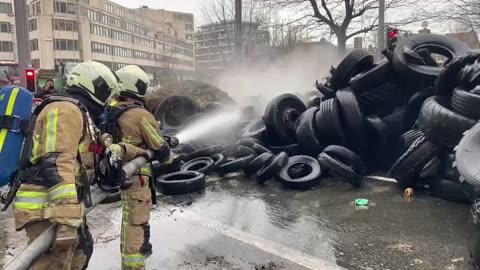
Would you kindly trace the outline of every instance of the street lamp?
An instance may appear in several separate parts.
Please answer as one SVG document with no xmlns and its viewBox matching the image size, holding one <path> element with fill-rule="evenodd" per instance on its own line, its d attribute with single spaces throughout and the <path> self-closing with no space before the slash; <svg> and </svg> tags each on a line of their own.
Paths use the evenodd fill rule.
<svg viewBox="0 0 480 270">
<path fill-rule="evenodd" d="M 382 57 L 382 51 L 384 50 L 385 46 L 385 0 L 379 0 L 379 21 L 378 28 L 377 49 L 377 61 L 381 59 Z"/>
</svg>

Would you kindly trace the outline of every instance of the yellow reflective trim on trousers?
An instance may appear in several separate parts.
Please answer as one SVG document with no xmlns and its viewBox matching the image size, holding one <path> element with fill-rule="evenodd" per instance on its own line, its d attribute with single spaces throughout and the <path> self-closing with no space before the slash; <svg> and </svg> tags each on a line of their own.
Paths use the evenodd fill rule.
<svg viewBox="0 0 480 270">
<path fill-rule="evenodd" d="M 87 149 L 86 143 L 82 143 L 80 144 L 78 149 L 80 153 L 85 153 Z"/>
<path fill-rule="evenodd" d="M 165 142 L 162 136 L 160 136 L 158 132 L 150 123 L 146 118 L 142 118 L 141 124 L 145 129 L 148 134 L 157 144 L 157 145 L 162 146 Z"/>
<path fill-rule="evenodd" d="M 51 201 L 55 200 L 71 197 L 77 198 L 77 192 L 75 184 L 62 184 L 48 191 L 48 194 L 50 198 Z"/>
<path fill-rule="evenodd" d="M 27 202 L 15 202 L 14 205 L 15 208 L 19 210 L 42 210 L 47 208 L 48 206 L 48 204 L 29 203 Z"/>
<path fill-rule="evenodd" d="M 15 200 L 14 204 L 15 208 L 22 210 L 36 210 L 45 209 L 48 205 L 49 201 L 47 192 L 35 191 L 18 191 L 16 194 Z"/>
<path fill-rule="evenodd" d="M 38 197 L 38 198 L 42 197 L 44 198 L 48 198 L 48 194 L 47 192 L 37 191 L 18 191 L 16 194 L 17 197 L 24 197 L 33 198 Z"/>
<path fill-rule="evenodd" d="M 38 134 L 34 134 L 33 139 L 33 145 L 31 159 L 30 159 L 33 164 L 35 164 L 37 159 L 39 158 L 39 146 L 40 136 Z"/>
<path fill-rule="evenodd" d="M 140 267 L 145 265 L 145 256 L 142 254 L 136 253 L 138 254 L 122 254 L 122 264 L 123 266 L 132 267 Z"/>
<path fill-rule="evenodd" d="M 9 116 L 11 116 L 13 112 L 13 108 L 19 91 L 19 88 L 14 88 L 10 96 L 5 113 L 4 115 Z M 3 146 L 5 142 L 8 130 L 6 129 L 2 129 L 0 132 L 0 153 L 2 152 Z"/>
</svg>

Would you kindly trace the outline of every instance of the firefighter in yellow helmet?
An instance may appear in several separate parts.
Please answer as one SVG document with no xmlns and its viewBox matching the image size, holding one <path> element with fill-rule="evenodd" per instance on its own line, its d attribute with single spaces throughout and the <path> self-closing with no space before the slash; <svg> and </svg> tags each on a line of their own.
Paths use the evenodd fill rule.
<svg viewBox="0 0 480 270">
<path fill-rule="evenodd" d="M 122 148 L 115 152 L 124 159 L 125 163 L 136 157 L 143 154 L 145 149 L 151 149 L 154 153 L 154 158 L 167 170 L 179 170 L 178 161 L 173 159 L 168 142 L 161 134 L 159 125 L 152 114 L 146 110 L 144 98 L 150 80 L 148 76 L 139 66 L 129 65 L 115 72 L 120 79 L 120 96 L 111 100 L 106 107 L 108 118 L 101 131 L 111 134 L 115 144 Z M 122 191 L 122 210 L 121 245 L 122 269 L 129 269 L 141 270 L 145 269 L 145 256 L 151 253 L 152 246 L 149 242 L 150 228 L 148 223 L 150 216 L 151 194 L 149 182 L 152 175 L 151 166 L 148 164 L 143 167 L 130 179 L 133 183 L 131 187 Z"/>
<path fill-rule="evenodd" d="M 99 118 L 105 104 L 110 97 L 118 93 L 118 78 L 109 68 L 100 63 L 92 61 L 78 64 L 71 72 L 68 77 L 64 95 L 47 98 L 35 111 L 36 119 L 33 132 L 33 145 L 31 152 L 30 165 L 26 168 L 22 183 L 15 197 L 14 210 L 16 229 L 26 231 L 29 243 L 33 241 L 53 223 L 58 225 L 54 242 L 49 252 L 41 256 L 32 267 L 33 270 L 62 269 L 86 269 L 90 257 L 93 250 L 93 241 L 86 225 L 84 200 L 85 186 L 90 184 L 86 176 L 88 170 L 93 169 L 94 152 L 96 139 L 93 133 L 97 132 L 94 122 Z"/>
</svg>

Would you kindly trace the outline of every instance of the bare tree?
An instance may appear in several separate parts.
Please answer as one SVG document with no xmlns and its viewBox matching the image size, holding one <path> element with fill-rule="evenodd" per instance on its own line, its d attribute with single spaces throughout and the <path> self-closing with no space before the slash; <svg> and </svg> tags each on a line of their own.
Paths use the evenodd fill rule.
<svg viewBox="0 0 480 270">
<path fill-rule="evenodd" d="M 454 21 L 459 23 L 463 25 L 468 29 L 472 31 L 476 31 L 480 30 L 480 1 L 476 0 L 440 0 L 436 1 L 436 5 L 441 8 L 434 11 L 437 16 L 435 16 L 437 21 L 443 22 L 448 21 Z"/>
<path fill-rule="evenodd" d="M 293 21 L 302 21 L 309 25 L 313 25 L 317 27 L 318 35 L 324 36 L 326 35 L 335 36 L 339 49 L 345 50 L 347 41 L 351 38 L 360 34 L 364 34 L 376 30 L 378 25 L 378 0 L 267 0 L 271 5 L 275 5 L 281 8 L 289 8 L 292 14 L 300 14 L 295 18 L 290 19 Z M 385 5 L 386 9 L 403 8 L 411 5 L 416 1 L 410 0 L 386 0 Z M 409 14 L 408 20 L 399 20 L 398 23 L 404 24 L 422 20 L 423 18 Z"/>
</svg>

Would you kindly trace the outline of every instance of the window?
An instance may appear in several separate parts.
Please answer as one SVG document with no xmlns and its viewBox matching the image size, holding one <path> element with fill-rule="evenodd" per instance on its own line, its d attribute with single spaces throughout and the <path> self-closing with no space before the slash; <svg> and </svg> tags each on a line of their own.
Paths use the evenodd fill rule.
<svg viewBox="0 0 480 270">
<path fill-rule="evenodd" d="M 112 13 L 113 13 L 113 5 L 106 3 L 106 8 L 107 12 Z"/>
<path fill-rule="evenodd" d="M 191 34 L 186 34 L 185 37 L 186 40 L 193 40 L 193 35 Z"/>
<path fill-rule="evenodd" d="M 32 64 L 33 67 L 38 69 L 39 67 L 40 69 L 40 60 L 38 59 L 33 59 L 31 60 Z"/>
<path fill-rule="evenodd" d="M 193 31 L 193 25 L 191 24 L 185 24 L 185 30 L 188 31 Z"/>
<path fill-rule="evenodd" d="M 118 15 L 121 17 L 125 16 L 124 15 L 124 9 L 120 8 L 118 8 L 117 12 L 118 10 Z"/>
<path fill-rule="evenodd" d="M 55 39 L 55 50 L 75 51 L 78 50 L 78 40 L 62 39 Z"/>
<path fill-rule="evenodd" d="M 40 14 L 41 12 L 41 3 L 39 2 L 35 3 L 32 3 L 31 7 L 32 9 L 32 15 Z"/>
<path fill-rule="evenodd" d="M 13 45 L 11 41 L 0 41 L 0 51 L 3 52 L 13 52 Z"/>
<path fill-rule="evenodd" d="M 87 12 L 87 17 L 92 20 L 95 21 L 97 21 L 98 17 L 98 13 L 95 11 L 89 9 Z"/>
<path fill-rule="evenodd" d="M 37 30 L 37 20 L 35 19 L 30 19 L 28 22 L 28 26 L 29 32 L 31 32 Z"/>
<path fill-rule="evenodd" d="M 99 25 L 91 24 L 91 34 L 99 35 L 100 36 L 111 37 L 111 29 L 104 27 Z"/>
<path fill-rule="evenodd" d="M 11 26 L 9 22 L 0 22 L 0 32 L 5 33 L 10 33 L 11 31 Z"/>
<path fill-rule="evenodd" d="M 39 39 L 32 39 L 34 40 L 30 40 L 30 51 L 37 51 L 39 49 L 38 40 Z"/>
<path fill-rule="evenodd" d="M 0 13 L 4 13 L 11 14 L 12 12 L 12 7 L 11 3 L 0 2 Z"/>
<path fill-rule="evenodd" d="M 168 22 L 164 24 L 169 27 L 173 27 L 173 26 L 171 22 Z"/>
<path fill-rule="evenodd" d="M 54 30 L 63 31 L 77 31 L 77 22 L 73 20 L 59 19 L 52 19 L 53 28 Z"/>
<path fill-rule="evenodd" d="M 89 4 L 90 4 L 89 0 L 80 0 L 80 3 Z"/>
<path fill-rule="evenodd" d="M 92 42 L 91 44 L 91 48 L 92 52 L 106 54 L 111 55 L 112 53 L 112 46 L 110 45 L 100 43 Z"/>
<path fill-rule="evenodd" d="M 178 36 L 178 32 L 176 31 L 174 31 L 174 36 L 177 37 Z"/>
<path fill-rule="evenodd" d="M 75 5 L 72 3 L 68 3 L 64 2 L 54 1 L 54 12 L 57 13 L 75 14 Z"/>
</svg>

